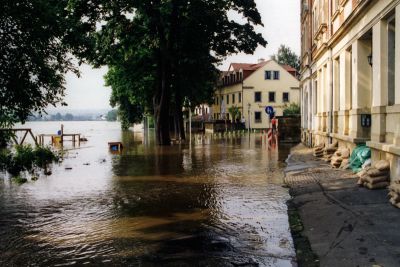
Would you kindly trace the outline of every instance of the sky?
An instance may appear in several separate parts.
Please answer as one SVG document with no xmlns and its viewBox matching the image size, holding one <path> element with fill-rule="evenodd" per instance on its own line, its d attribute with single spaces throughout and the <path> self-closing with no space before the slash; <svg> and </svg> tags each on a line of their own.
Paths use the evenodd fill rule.
<svg viewBox="0 0 400 267">
<path fill-rule="evenodd" d="M 256 0 L 257 6 L 262 18 L 264 27 L 258 27 L 257 31 L 261 33 L 268 43 L 266 47 L 259 47 L 253 55 L 238 54 L 229 56 L 219 68 L 222 70 L 226 70 L 231 62 L 256 63 L 258 59 L 262 58 L 267 59 L 276 52 L 281 44 L 289 46 L 296 54 L 300 54 L 300 0 Z M 99 69 L 94 69 L 87 65 L 80 66 L 81 75 L 80 79 L 71 73 L 66 76 L 66 93 L 65 102 L 69 105 L 66 107 L 62 107 L 62 110 L 110 109 L 109 100 L 111 93 L 111 88 L 104 86 L 104 81 L 103 77 L 107 70 L 106 67 Z M 49 108 L 48 111 L 52 111 L 60 109 Z"/>
</svg>

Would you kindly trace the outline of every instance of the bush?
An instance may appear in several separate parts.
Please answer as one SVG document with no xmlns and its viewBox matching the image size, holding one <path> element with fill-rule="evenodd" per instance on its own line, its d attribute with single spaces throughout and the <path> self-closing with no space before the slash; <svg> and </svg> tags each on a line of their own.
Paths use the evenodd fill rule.
<svg viewBox="0 0 400 267">
<path fill-rule="evenodd" d="M 12 156 L 10 151 L 6 149 L 1 149 L 0 152 L 0 171 L 6 171 L 11 162 Z"/>
<path fill-rule="evenodd" d="M 9 131 L 0 131 L 0 149 L 2 148 L 6 148 L 10 141 L 13 136 L 15 136 L 15 134 L 13 132 Z"/>
<path fill-rule="evenodd" d="M 38 146 L 40 147 L 36 147 L 34 151 L 34 163 L 37 167 L 45 169 L 49 166 L 48 165 L 59 160 L 59 157 L 50 149 L 46 147 L 42 147 Z"/>
<path fill-rule="evenodd" d="M 34 149 L 29 145 L 21 146 L 16 146 L 14 153 L 6 149 L 0 151 L 0 170 L 6 171 L 13 176 L 16 177 L 20 175 L 20 173 L 24 171 L 33 172 L 35 167 L 45 169 L 43 170 L 47 171 L 48 165 L 54 162 L 58 161 L 59 157 L 53 152 L 48 148 L 41 147 L 37 147 Z"/>
<path fill-rule="evenodd" d="M 287 106 L 287 104 L 284 110 L 283 111 L 283 116 L 298 115 L 300 115 L 300 107 L 299 105 L 295 103 L 291 103 L 291 104 Z"/>
</svg>

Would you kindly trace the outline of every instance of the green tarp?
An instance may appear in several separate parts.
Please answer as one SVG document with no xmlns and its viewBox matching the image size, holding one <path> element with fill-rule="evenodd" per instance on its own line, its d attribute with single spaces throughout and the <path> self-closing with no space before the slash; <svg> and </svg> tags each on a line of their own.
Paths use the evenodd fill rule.
<svg viewBox="0 0 400 267">
<path fill-rule="evenodd" d="M 350 168 L 352 169 L 353 173 L 356 173 L 362 170 L 362 166 L 365 162 L 367 160 L 371 157 L 371 152 L 370 148 L 365 145 L 358 145 L 353 151 L 350 158 L 349 165 L 350 163 Z"/>
</svg>

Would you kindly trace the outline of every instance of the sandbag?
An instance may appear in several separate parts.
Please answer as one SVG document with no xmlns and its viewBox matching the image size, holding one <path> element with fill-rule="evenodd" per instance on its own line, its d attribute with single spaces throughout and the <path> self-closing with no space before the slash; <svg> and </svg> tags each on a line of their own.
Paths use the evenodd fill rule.
<svg viewBox="0 0 400 267">
<path fill-rule="evenodd" d="M 364 186 L 368 188 L 369 189 L 373 190 L 374 189 L 381 189 L 386 188 L 389 184 L 389 182 L 381 182 L 374 184 L 368 183 L 364 183 Z"/>
<path fill-rule="evenodd" d="M 348 159 L 350 156 L 350 151 L 347 149 L 341 149 L 341 150 L 340 152 L 343 159 Z"/>
<path fill-rule="evenodd" d="M 363 176 L 367 175 L 367 170 L 363 170 L 359 171 L 356 175 L 360 178 L 365 177 Z"/>
<path fill-rule="evenodd" d="M 332 154 L 336 152 L 337 148 L 335 147 L 329 147 L 324 150 L 327 154 L 328 153 Z"/>
<path fill-rule="evenodd" d="M 383 176 L 373 177 L 367 176 L 362 178 L 360 178 L 364 181 L 371 184 L 376 184 L 382 182 L 388 182 L 388 178 L 387 176 Z"/>
<path fill-rule="evenodd" d="M 389 172 L 387 171 L 382 171 L 378 169 L 374 168 L 370 168 L 367 170 L 367 174 L 372 177 L 385 176 L 385 175 L 388 176 L 389 174 Z"/>
<path fill-rule="evenodd" d="M 375 168 L 381 171 L 386 171 L 390 170 L 390 165 L 388 161 L 384 160 L 379 160 L 381 161 L 377 161 L 374 165 Z"/>
<path fill-rule="evenodd" d="M 347 159 L 346 159 L 342 160 L 342 162 L 340 168 L 344 169 L 348 169 L 349 167 L 349 160 Z"/>
<path fill-rule="evenodd" d="M 392 200 L 396 203 L 400 202 L 400 198 L 399 194 L 392 192 L 394 193 L 391 198 L 391 200 Z"/>
<path fill-rule="evenodd" d="M 397 184 L 393 183 L 389 186 L 389 190 L 390 190 L 399 194 L 400 194 L 400 184 Z"/>
</svg>

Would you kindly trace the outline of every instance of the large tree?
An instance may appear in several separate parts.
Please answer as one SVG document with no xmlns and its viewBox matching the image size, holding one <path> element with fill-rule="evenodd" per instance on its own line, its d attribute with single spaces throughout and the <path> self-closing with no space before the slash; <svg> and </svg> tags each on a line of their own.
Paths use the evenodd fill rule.
<svg viewBox="0 0 400 267">
<path fill-rule="evenodd" d="M 25 121 L 33 112 L 40 113 L 49 105 L 55 105 L 62 102 L 64 94 L 64 74 L 70 71 L 77 73 L 77 69 L 73 62 L 70 52 L 75 51 L 78 55 L 85 54 L 90 44 L 85 42 L 91 40 L 77 32 L 85 32 L 79 20 L 69 17 L 66 8 L 68 0 L 3 0 L 0 12 L 0 127 L 8 127 L 19 121 Z"/>
<path fill-rule="evenodd" d="M 300 71 L 300 60 L 298 56 L 295 52 L 291 50 L 291 48 L 287 46 L 282 44 L 278 49 L 278 50 L 277 54 L 273 55 L 273 59 L 275 59 L 279 64 L 283 64 L 288 65 L 294 68 L 298 71 Z"/>
<path fill-rule="evenodd" d="M 96 66 L 109 65 L 110 71 L 106 77 L 108 83 L 113 89 L 113 102 L 125 110 L 124 103 L 127 108 L 141 106 L 143 111 L 153 112 L 155 117 L 157 143 L 162 145 L 170 144 L 170 115 L 175 114 L 179 131 L 183 137 L 182 106 L 185 100 L 193 105 L 210 99 L 217 76 L 216 65 L 226 56 L 232 53 L 242 52 L 251 53 L 260 45 L 265 45 L 266 41 L 254 31 L 254 26 L 262 24 L 254 0 L 139 0 L 135 1 L 121 0 L 116 1 L 96 0 L 70 0 L 69 11 L 85 25 L 92 25 L 90 34 L 96 41 L 96 49 L 85 57 Z M 238 13 L 245 18 L 244 23 L 234 22 L 227 14 L 232 11 Z"/>
</svg>

